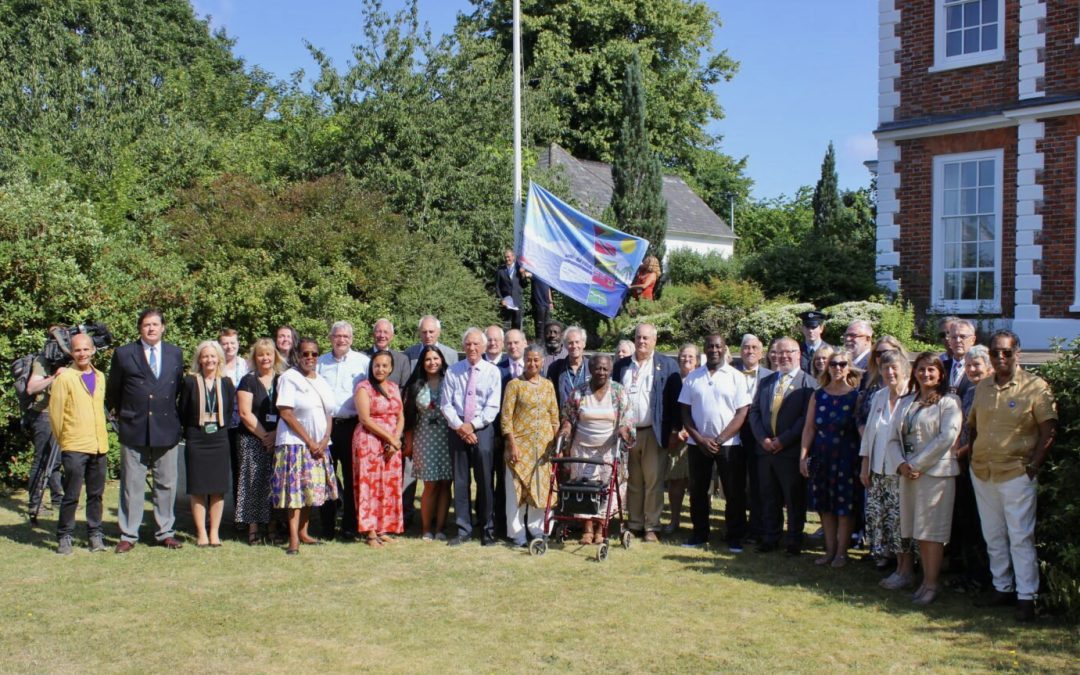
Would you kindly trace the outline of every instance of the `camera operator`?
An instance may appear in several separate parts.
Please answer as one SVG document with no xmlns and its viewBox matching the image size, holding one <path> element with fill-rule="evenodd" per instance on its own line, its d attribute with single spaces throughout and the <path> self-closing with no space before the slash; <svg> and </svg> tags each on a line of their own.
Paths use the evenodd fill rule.
<svg viewBox="0 0 1080 675">
<path fill-rule="evenodd" d="M 51 498 L 47 508 L 58 511 L 63 497 L 59 452 L 52 452 L 55 441 L 52 430 L 48 411 L 51 386 L 54 380 L 66 368 L 60 367 L 54 370 L 43 354 L 39 354 L 33 361 L 31 374 L 26 384 L 26 393 L 34 397 L 27 416 L 28 425 L 32 434 L 35 450 L 30 476 L 28 509 L 31 524 L 36 525 L 38 521 L 38 515 L 44 495 L 41 478 L 42 474 L 46 475 Z M 48 333 L 52 335 L 59 326 L 50 326 Z"/>
</svg>

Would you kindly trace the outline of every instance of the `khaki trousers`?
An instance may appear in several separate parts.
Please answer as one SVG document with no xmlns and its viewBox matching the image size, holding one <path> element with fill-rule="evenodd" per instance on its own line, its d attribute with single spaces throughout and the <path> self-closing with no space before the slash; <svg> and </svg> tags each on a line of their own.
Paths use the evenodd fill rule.
<svg viewBox="0 0 1080 675">
<path fill-rule="evenodd" d="M 627 490 L 627 502 L 630 530 L 658 532 L 661 528 L 660 521 L 664 503 L 664 483 L 666 479 L 669 462 L 668 452 L 657 441 L 652 427 L 637 429 L 636 443 L 629 453 L 629 476 Z"/>
</svg>

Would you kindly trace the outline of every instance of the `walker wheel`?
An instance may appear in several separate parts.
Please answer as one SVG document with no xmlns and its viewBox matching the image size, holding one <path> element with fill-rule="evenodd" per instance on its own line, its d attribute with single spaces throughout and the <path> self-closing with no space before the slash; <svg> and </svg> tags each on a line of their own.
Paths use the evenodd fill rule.
<svg viewBox="0 0 1080 675">
<path fill-rule="evenodd" d="M 554 530 L 553 535 L 556 541 L 560 544 L 564 544 L 567 538 L 567 525 L 559 523 L 555 526 Z"/>
<path fill-rule="evenodd" d="M 629 530 L 625 530 L 621 532 L 620 538 L 621 544 L 624 549 L 629 549 L 631 546 L 633 540 L 633 536 Z"/>
<path fill-rule="evenodd" d="M 528 548 L 530 555 L 539 557 L 544 555 L 547 551 L 547 543 L 542 539 L 537 538 L 531 541 Z"/>
<path fill-rule="evenodd" d="M 597 548 L 596 554 L 596 558 L 598 562 L 604 562 L 608 558 L 609 548 L 608 543 L 601 543 Z"/>
</svg>

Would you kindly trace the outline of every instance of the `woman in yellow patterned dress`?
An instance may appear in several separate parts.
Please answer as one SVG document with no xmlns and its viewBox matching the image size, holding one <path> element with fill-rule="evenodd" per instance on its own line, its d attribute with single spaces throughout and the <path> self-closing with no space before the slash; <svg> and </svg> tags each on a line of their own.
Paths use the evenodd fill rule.
<svg viewBox="0 0 1080 675">
<path fill-rule="evenodd" d="M 511 380 L 506 384 L 501 411 L 502 431 L 505 441 L 507 535 L 516 545 L 524 547 L 527 543 L 525 527 L 534 538 L 543 537 L 543 518 L 551 480 L 550 450 L 559 424 L 559 414 L 554 385 L 540 374 L 543 358 L 540 346 L 529 346 L 524 353 L 524 371 L 520 377 Z"/>
</svg>

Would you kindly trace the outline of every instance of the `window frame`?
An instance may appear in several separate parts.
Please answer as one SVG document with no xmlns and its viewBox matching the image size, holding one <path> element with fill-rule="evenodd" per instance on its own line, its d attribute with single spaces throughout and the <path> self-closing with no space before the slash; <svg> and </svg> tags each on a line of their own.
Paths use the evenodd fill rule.
<svg viewBox="0 0 1080 675">
<path fill-rule="evenodd" d="M 1080 312 L 1080 136 L 1076 137 L 1076 145 L 1077 151 L 1075 160 L 1077 169 L 1076 182 L 1077 191 L 1076 202 L 1076 206 L 1074 214 L 1076 233 L 1074 240 L 1074 298 L 1073 305 L 1069 307 L 1069 312 Z"/>
<path fill-rule="evenodd" d="M 931 263 L 932 269 L 931 292 L 931 305 L 934 309 L 949 313 L 966 314 L 1000 314 L 1002 310 L 1002 258 L 1004 226 L 1004 148 L 938 155 L 933 157 L 932 176 L 932 240 Z M 995 162 L 994 173 L 995 186 L 994 213 L 997 219 L 995 241 L 994 298 L 985 300 L 954 300 L 945 298 L 944 193 L 944 172 L 946 164 L 991 159 Z"/>
<path fill-rule="evenodd" d="M 935 0 L 934 33 L 934 64 L 928 71 L 936 72 L 1003 61 L 1005 56 L 1004 48 L 1005 28 L 1005 0 L 997 0 L 998 11 L 997 32 L 997 47 L 993 50 L 985 50 L 971 54 L 954 56 L 950 57 L 946 55 L 946 13 L 945 0 Z"/>
</svg>

